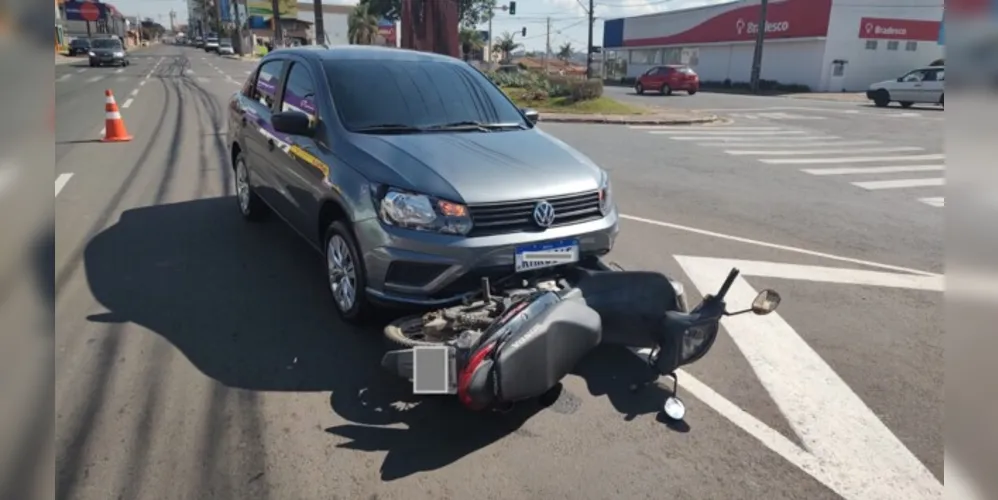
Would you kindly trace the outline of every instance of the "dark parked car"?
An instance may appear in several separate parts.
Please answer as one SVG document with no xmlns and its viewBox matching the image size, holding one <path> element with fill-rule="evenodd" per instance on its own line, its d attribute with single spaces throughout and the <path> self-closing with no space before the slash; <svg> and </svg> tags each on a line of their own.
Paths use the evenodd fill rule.
<svg viewBox="0 0 998 500">
<path fill-rule="evenodd" d="M 228 136 L 239 211 L 253 221 L 273 211 L 326 256 L 325 275 L 340 315 L 350 321 L 366 314 L 374 303 L 449 304 L 480 288 L 481 277 L 499 279 L 519 272 L 595 258 L 610 251 L 618 231 L 618 218 L 607 173 L 572 147 L 536 128 L 537 112 L 518 109 L 486 76 L 461 60 L 439 55 L 381 47 L 348 46 L 290 48 L 269 53 L 229 103 Z"/>
<path fill-rule="evenodd" d="M 636 93 L 642 94 L 646 91 L 657 91 L 664 95 L 668 95 L 675 91 L 685 91 L 691 96 L 699 90 L 699 77 L 692 69 L 684 65 L 666 65 L 653 67 L 638 78 L 635 87 Z"/>
<path fill-rule="evenodd" d="M 119 66 L 127 66 L 130 64 L 127 53 L 120 39 L 116 38 L 98 38 L 91 41 L 91 47 L 89 53 L 89 63 L 91 67 L 96 66 L 108 65 Z"/>
<path fill-rule="evenodd" d="M 78 38 L 72 40 L 69 45 L 68 50 L 68 55 L 71 56 L 86 55 L 89 53 L 91 45 L 90 40 L 86 38 Z"/>
</svg>

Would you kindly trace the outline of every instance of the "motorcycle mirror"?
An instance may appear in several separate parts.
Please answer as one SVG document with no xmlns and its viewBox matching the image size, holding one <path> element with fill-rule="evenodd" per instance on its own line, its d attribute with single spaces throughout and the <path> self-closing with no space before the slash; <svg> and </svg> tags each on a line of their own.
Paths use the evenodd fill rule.
<svg viewBox="0 0 998 500">
<path fill-rule="evenodd" d="M 774 290 L 766 289 L 761 291 L 752 303 L 751 310 L 755 315 L 766 315 L 776 310 L 781 301 L 781 296 Z"/>
</svg>

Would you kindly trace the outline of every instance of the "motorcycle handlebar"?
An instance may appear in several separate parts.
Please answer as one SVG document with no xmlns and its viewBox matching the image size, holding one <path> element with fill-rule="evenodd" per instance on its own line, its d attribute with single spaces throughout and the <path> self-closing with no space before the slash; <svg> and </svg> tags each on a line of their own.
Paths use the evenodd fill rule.
<svg viewBox="0 0 998 500">
<path fill-rule="evenodd" d="M 738 268 L 733 268 L 730 272 L 718 293 L 717 292 L 716 299 L 723 300 L 730 288 L 733 284 L 734 280 L 739 276 L 740 272 Z"/>
</svg>

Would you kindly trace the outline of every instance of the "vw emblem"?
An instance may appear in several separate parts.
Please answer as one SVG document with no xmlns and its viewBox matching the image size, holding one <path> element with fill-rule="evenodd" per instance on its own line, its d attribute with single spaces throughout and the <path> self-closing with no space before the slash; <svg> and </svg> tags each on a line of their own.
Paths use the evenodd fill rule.
<svg viewBox="0 0 998 500">
<path fill-rule="evenodd" d="M 554 208 L 548 201 L 540 201 L 535 207 L 533 213 L 534 219 L 538 226 L 546 228 L 551 226 L 554 222 L 556 217 Z"/>
</svg>

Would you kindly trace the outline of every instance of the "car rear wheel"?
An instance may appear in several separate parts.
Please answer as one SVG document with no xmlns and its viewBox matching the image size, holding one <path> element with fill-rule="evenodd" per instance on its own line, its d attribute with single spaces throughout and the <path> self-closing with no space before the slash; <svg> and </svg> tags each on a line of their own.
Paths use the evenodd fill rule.
<svg viewBox="0 0 998 500">
<path fill-rule="evenodd" d="M 326 231 L 325 240 L 326 273 L 329 288 L 339 316 L 345 321 L 357 323 L 366 319 L 373 308 L 366 294 L 366 271 L 355 239 L 349 227 L 342 221 L 334 221 Z"/>
<path fill-rule="evenodd" d="M 251 221 L 258 221 L 267 215 L 268 208 L 258 196 L 253 192 L 250 181 L 250 174 L 241 151 L 236 157 L 234 167 L 234 180 L 238 205 L 240 212 L 244 219 Z"/>
<path fill-rule="evenodd" d="M 695 95 L 697 92 L 697 90 L 691 89 L 692 90 L 688 90 L 688 95 Z"/>
<path fill-rule="evenodd" d="M 667 84 L 663 84 L 663 85 L 660 90 L 661 94 L 664 95 L 671 95 L 672 91 L 671 87 Z"/>
<path fill-rule="evenodd" d="M 890 102 L 890 96 L 888 91 L 881 89 L 876 92 L 873 99 L 875 106 L 880 107 L 887 107 Z"/>
<path fill-rule="evenodd" d="M 635 87 L 635 92 L 640 95 L 643 94 L 644 90 L 642 84 L 638 83 Z"/>
</svg>

